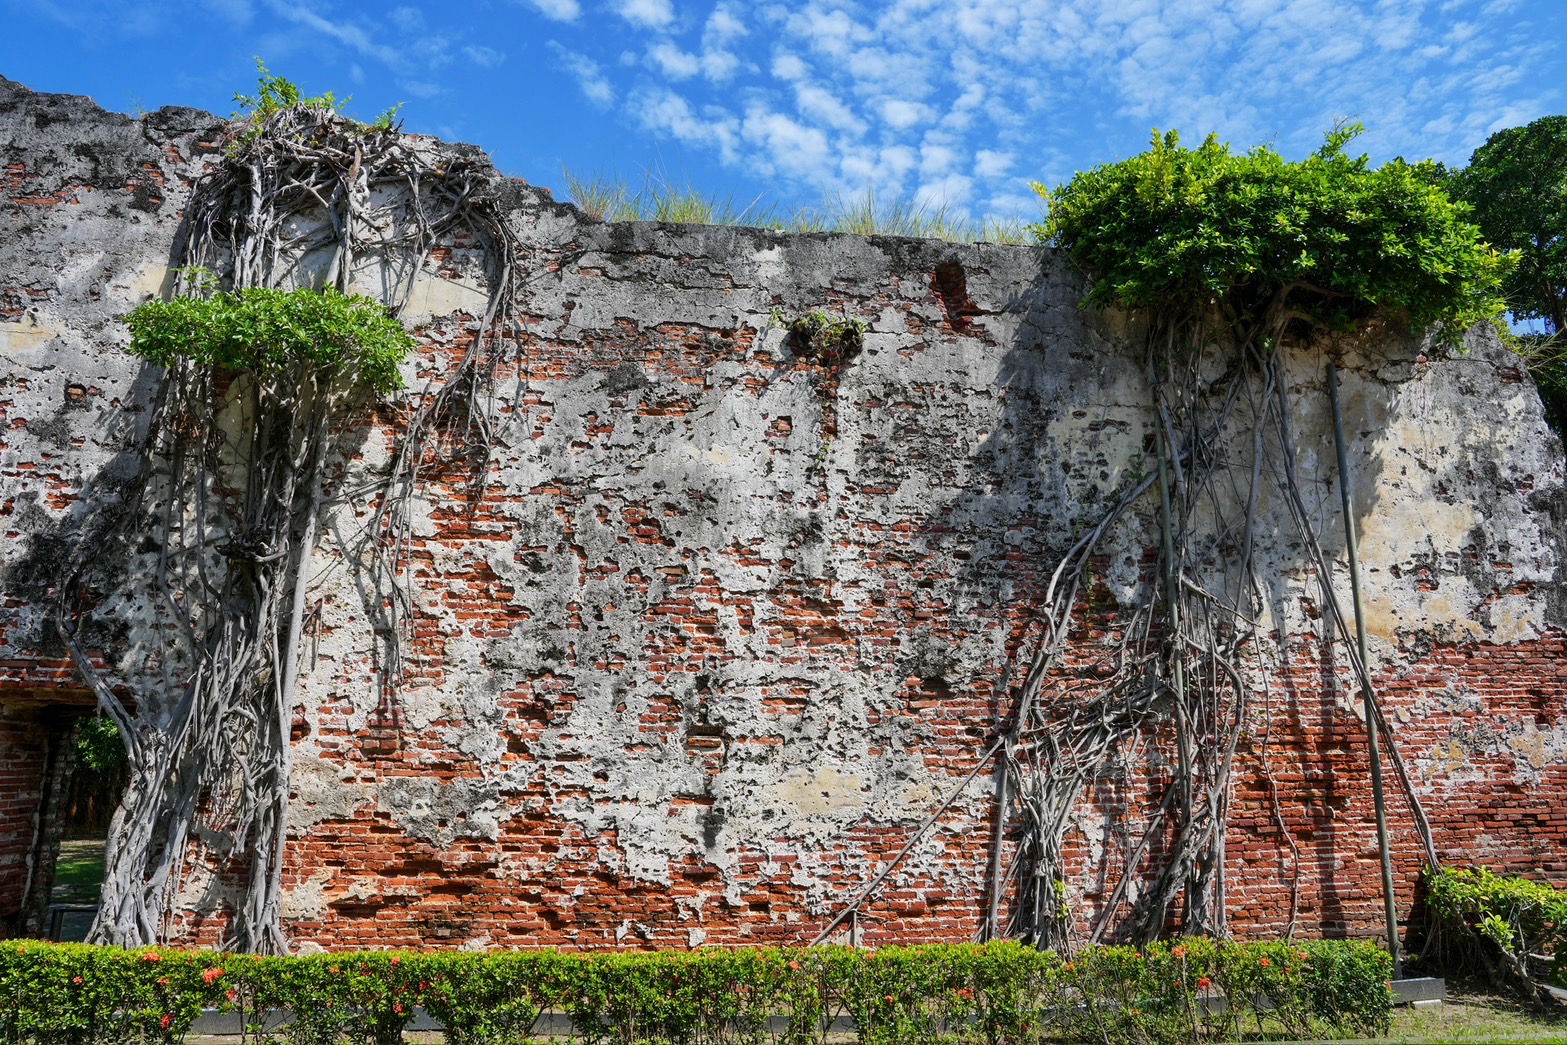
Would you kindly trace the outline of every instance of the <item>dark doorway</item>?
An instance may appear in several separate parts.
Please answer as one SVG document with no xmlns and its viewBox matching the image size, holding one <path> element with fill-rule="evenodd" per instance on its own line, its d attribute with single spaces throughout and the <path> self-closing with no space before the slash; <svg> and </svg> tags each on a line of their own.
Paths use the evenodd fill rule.
<svg viewBox="0 0 1567 1045">
<path fill-rule="evenodd" d="M 39 805 L 29 887 L 23 914 L 23 933 L 61 941 L 84 941 L 95 915 L 104 872 L 105 840 L 111 818 L 127 783 L 127 764 L 123 743 L 109 719 L 78 714 L 61 718 L 51 733 L 51 752 Z"/>
</svg>

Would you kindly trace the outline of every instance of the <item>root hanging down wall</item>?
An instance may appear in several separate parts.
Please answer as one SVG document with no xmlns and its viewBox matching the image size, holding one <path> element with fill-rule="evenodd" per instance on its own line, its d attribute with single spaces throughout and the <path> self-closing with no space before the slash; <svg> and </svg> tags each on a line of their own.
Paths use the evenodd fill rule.
<svg viewBox="0 0 1567 1045">
<path fill-rule="evenodd" d="M 1039 630 L 1033 611 L 1062 552 L 1150 467 L 1152 430 L 1134 332 L 1080 310 L 1075 277 L 1049 250 L 644 223 L 601 225 L 517 182 L 508 217 L 519 244 L 518 351 L 501 362 L 488 406 L 494 447 L 476 486 L 469 459 L 429 459 L 415 495 L 405 583 L 412 596 L 400 687 L 386 693 L 358 536 L 375 505 L 352 497 L 332 507 L 314 572 L 292 729 L 293 785 L 285 878 L 285 929 L 296 945 L 630 947 L 809 941 L 912 840 L 908 854 L 863 906 L 857 929 L 868 942 L 969 938 L 981 927 L 995 805 L 989 767 L 959 788 L 1004 728 Z M 1373 673 L 1443 858 L 1567 877 L 1567 482 L 1528 378 L 1486 329 L 1453 355 L 1386 331 L 1349 347 L 1340 364 L 1369 603 Z M 80 701 L 51 622 L 60 557 L 125 488 L 157 373 L 134 366 L 115 318 L 163 286 L 189 188 L 220 145 L 217 120 L 179 109 L 135 120 L 0 82 L 0 516 L 1 520 L 0 697 L 11 723 L 0 760 L 21 760 L 32 709 Z M 1380 889 L 1358 698 L 1320 587 L 1348 590 L 1321 351 L 1284 350 L 1301 485 L 1333 574 L 1323 579 L 1294 539 L 1284 503 L 1259 505 L 1270 656 L 1280 667 L 1254 699 L 1239 753 L 1228 845 L 1230 924 L 1237 933 L 1376 934 Z M 1136 753 L 1087 786 L 1068 835 L 1066 894 L 1082 927 L 1107 903 L 1173 767 Z M 432 252 L 406 317 L 420 340 L 409 387 L 437 386 L 478 330 L 488 296 L 478 245 L 454 239 Z M 1087 665 L 1150 578 L 1159 532 L 1150 498 L 1117 523 L 1093 569 L 1069 661 Z M 158 622 L 136 595 L 131 561 L 100 563 L 90 637 L 103 663 L 143 702 L 159 699 Z M 170 934 L 208 942 L 221 936 L 235 882 L 198 866 L 183 881 Z M 865 321 L 860 352 L 814 353 L 789 335 L 789 321 L 814 311 Z M 387 464 L 404 411 L 394 403 L 367 424 L 348 472 L 372 479 Z M 1401 916 L 1410 918 L 1421 857 L 1407 809 L 1390 797 Z M 0 805 L 0 889 L 26 846 L 32 813 Z"/>
</svg>

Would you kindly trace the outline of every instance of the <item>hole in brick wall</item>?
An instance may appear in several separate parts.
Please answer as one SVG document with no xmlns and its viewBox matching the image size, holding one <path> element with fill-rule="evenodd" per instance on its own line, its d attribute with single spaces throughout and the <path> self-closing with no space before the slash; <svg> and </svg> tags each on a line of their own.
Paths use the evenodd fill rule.
<svg viewBox="0 0 1567 1045">
<path fill-rule="evenodd" d="M 967 293 L 966 273 L 955 256 L 946 259 L 936 266 L 932 276 L 931 287 L 946 314 L 948 323 L 953 330 L 960 333 L 968 329 L 974 316 L 979 314 L 979 310 Z"/>
</svg>

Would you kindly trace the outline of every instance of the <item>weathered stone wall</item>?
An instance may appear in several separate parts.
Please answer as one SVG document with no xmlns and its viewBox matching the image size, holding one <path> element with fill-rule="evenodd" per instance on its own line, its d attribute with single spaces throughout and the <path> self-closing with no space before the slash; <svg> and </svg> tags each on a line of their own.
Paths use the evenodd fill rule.
<svg viewBox="0 0 1567 1045">
<path fill-rule="evenodd" d="M 287 915 L 294 938 L 326 945 L 634 946 L 807 940 L 901 849 L 991 744 L 1035 635 L 1031 611 L 1060 553 L 1142 466 L 1150 398 L 1134 348 L 1111 320 L 1079 311 L 1075 277 L 1049 250 L 650 224 L 598 225 L 518 183 L 510 219 L 524 247 L 520 353 L 497 377 L 494 453 L 477 500 L 461 466 L 426 470 L 409 570 L 416 606 L 407 685 L 391 700 L 375 685 L 376 648 L 350 548 L 364 504 L 339 506 L 317 561 L 295 735 Z M 1527 377 L 1487 330 L 1475 331 L 1459 355 L 1389 335 L 1353 347 L 1341 370 L 1369 584 L 1375 673 L 1445 856 L 1567 877 L 1567 590 L 1563 464 Z M 5 606 L 0 611 L 0 701 L 30 707 L 80 690 L 48 625 L 55 569 L 91 498 L 113 498 L 126 483 L 156 375 L 127 357 L 118 315 L 163 287 L 182 205 L 222 132 L 207 115 L 167 109 L 137 121 L 0 83 L 0 462 Z M 1273 578 L 1265 613 L 1288 664 L 1253 701 L 1230 840 L 1232 919 L 1244 933 L 1283 930 L 1296 895 L 1300 931 L 1372 933 L 1381 911 L 1362 733 L 1344 663 L 1329 654 L 1319 583 L 1275 498 L 1263 504 L 1262 558 Z M 986 772 L 964 789 L 866 907 L 868 939 L 968 938 L 982 911 L 994 783 Z M 1086 911 L 1105 896 L 1141 813 L 1170 767 L 1138 763 L 1095 785 L 1074 826 L 1072 887 Z M 414 388 L 439 379 L 474 332 L 486 293 L 469 243 L 437 255 L 416 294 Z M 1321 353 L 1295 349 L 1287 361 L 1299 473 L 1341 591 L 1347 594 Z M 1097 565 L 1093 618 L 1106 621 L 1138 591 L 1157 545 L 1145 506 L 1114 531 Z M 816 309 L 866 320 L 865 351 L 840 368 L 811 361 L 789 344 L 782 321 Z M 153 678 L 156 645 L 133 598 L 121 598 L 103 625 L 103 661 L 127 680 Z M 191 937 L 221 917 L 225 883 L 196 875 L 185 885 Z M 1420 861 L 1405 808 L 1392 801 L 1402 908 L 1408 914 Z M 388 411 L 356 433 L 356 470 L 380 468 L 394 436 Z"/>
</svg>

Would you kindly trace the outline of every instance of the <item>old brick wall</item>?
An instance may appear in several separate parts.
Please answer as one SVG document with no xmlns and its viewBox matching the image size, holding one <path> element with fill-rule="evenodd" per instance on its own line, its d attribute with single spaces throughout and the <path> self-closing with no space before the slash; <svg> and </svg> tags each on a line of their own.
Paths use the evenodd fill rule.
<svg viewBox="0 0 1567 1045">
<path fill-rule="evenodd" d="M 391 698 L 375 683 L 376 645 L 352 549 L 363 502 L 338 507 L 318 558 L 295 730 L 287 916 L 293 938 L 326 946 L 659 946 L 807 940 L 899 851 L 990 746 L 1037 631 L 1032 610 L 1061 551 L 1140 470 L 1149 424 L 1141 366 L 1119 319 L 1081 313 L 1073 274 L 1047 250 L 647 224 L 597 225 L 519 183 L 508 204 L 524 251 L 519 350 L 497 376 L 494 452 L 478 499 L 460 467 L 429 469 L 416 499 L 409 576 L 416 609 L 406 684 Z M 1342 372 L 1364 543 L 1376 677 L 1444 856 L 1566 878 L 1567 693 L 1564 471 L 1530 383 L 1489 332 L 1477 330 L 1461 355 L 1388 334 L 1353 347 Z M 53 569 L 91 506 L 122 496 L 157 376 L 127 359 L 117 315 L 163 286 L 182 203 L 220 134 L 206 115 L 169 109 L 137 121 L 0 83 L 0 223 L 0 474 L 4 474 L 0 688 L 17 695 L 71 682 L 48 624 Z M 1325 933 L 1374 933 L 1381 905 L 1362 736 L 1345 663 L 1331 652 L 1316 575 L 1272 502 L 1261 555 L 1272 569 L 1266 614 L 1284 665 L 1254 697 L 1229 845 L 1232 919 L 1246 931 Z M 982 913 L 994 782 L 986 771 L 964 788 L 865 908 L 868 940 L 967 939 Z M 1074 822 L 1072 891 L 1086 917 L 1107 894 L 1136 824 L 1170 767 L 1143 762 L 1097 782 Z M 457 241 L 432 261 L 409 317 L 421 341 L 412 384 L 439 380 L 474 331 L 486 294 L 471 244 Z M 1287 361 L 1299 471 L 1340 592 L 1347 592 L 1320 351 L 1293 349 Z M 144 596 L 108 592 L 98 624 L 103 660 L 133 687 L 157 676 Z M 1096 568 L 1095 614 L 1134 599 L 1156 542 L 1146 506 L 1116 527 Z M 866 320 L 865 351 L 839 368 L 810 359 L 786 338 L 785 321 L 814 309 Z M 193 874 L 183 898 L 193 939 L 222 917 L 224 881 Z M 1409 914 L 1420 864 L 1406 809 L 1392 799 L 1402 910 Z M 355 469 L 379 468 L 395 435 L 389 410 L 355 431 Z"/>
<path fill-rule="evenodd" d="M 30 882 L 37 828 L 36 820 L 48 766 L 48 736 L 37 716 L 28 709 L 19 709 L 0 703 L 0 927 L 12 932 L 20 924 L 25 893 Z"/>
</svg>

